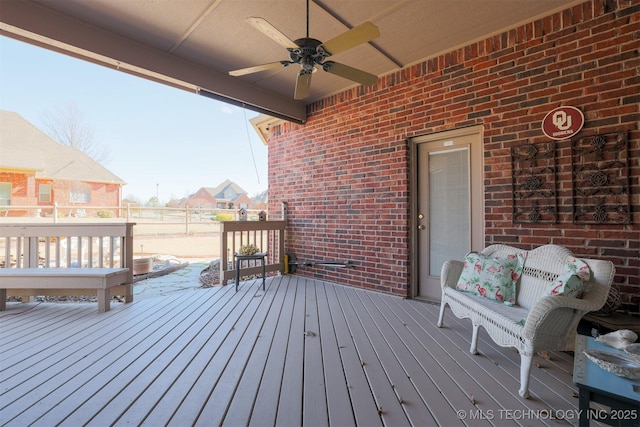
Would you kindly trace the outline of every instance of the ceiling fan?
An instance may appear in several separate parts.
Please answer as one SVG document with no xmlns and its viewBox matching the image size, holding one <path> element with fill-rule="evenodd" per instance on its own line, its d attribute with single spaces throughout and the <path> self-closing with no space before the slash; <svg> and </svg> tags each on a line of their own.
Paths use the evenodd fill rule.
<svg viewBox="0 0 640 427">
<path fill-rule="evenodd" d="M 246 19 L 248 23 L 287 49 L 289 53 L 290 60 L 283 60 L 236 70 L 228 72 L 233 76 L 240 76 L 277 68 L 285 67 L 294 64 L 300 65 L 301 69 L 297 77 L 294 95 L 294 99 L 299 100 L 309 97 L 312 73 L 320 68 L 326 72 L 351 80 L 364 85 L 373 85 L 377 80 L 377 76 L 346 65 L 326 60 L 330 56 L 344 51 L 377 38 L 380 34 L 378 29 L 374 24 L 367 22 L 351 29 L 325 42 L 309 37 L 309 0 L 307 0 L 306 37 L 297 39 L 293 41 L 264 19 L 257 17 L 250 17 Z"/>
</svg>

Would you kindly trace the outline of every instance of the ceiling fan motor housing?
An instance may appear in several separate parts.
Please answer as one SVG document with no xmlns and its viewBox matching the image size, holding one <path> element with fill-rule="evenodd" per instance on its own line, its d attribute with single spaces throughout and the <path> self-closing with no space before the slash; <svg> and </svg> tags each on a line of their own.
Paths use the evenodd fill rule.
<svg viewBox="0 0 640 427">
<path fill-rule="evenodd" d="M 292 61 L 300 65 L 305 72 L 313 72 L 315 65 L 322 65 L 323 60 L 328 56 L 322 48 L 318 49 L 322 42 L 316 39 L 310 38 L 301 38 L 294 41 L 294 43 L 300 47 L 296 49 L 289 49 L 290 54 L 289 54 Z"/>
<path fill-rule="evenodd" d="M 299 100 L 304 99 L 310 95 L 311 75 L 320 68 L 324 71 L 353 81 L 365 85 L 373 85 L 377 80 L 377 76 L 349 66 L 325 60 L 331 56 L 372 40 L 380 35 L 378 28 L 370 22 L 366 22 L 343 33 L 325 42 L 309 37 L 308 1 L 307 4 L 307 36 L 293 41 L 263 18 L 255 17 L 250 17 L 246 20 L 257 29 L 288 50 L 290 60 L 277 61 L 269 63 L 231 71 L 228 73 L 233 76 L 239 76 L 288 66 L 294 64 L 300 65 L 301 69 L 298 74 L 294 95 L 294 99 Z"/>
</svg>

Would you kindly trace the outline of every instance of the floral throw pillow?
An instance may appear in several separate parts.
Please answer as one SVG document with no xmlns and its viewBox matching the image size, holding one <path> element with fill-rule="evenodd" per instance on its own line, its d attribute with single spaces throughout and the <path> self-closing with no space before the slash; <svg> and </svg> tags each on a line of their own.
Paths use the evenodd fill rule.
<svg viewBox="0 0 640 427">
<path fill-rule="evenodd" d="M 580 299 L 586 290 L 586 283 L 590 278 L 591 274 L 588 265 L 583 261 L 572 256 L 568 256 L 566 260 L 566 272 L 558 277 L 547 289 L 545 293 L 547 295 L 562 295 Z"/>
<path fill-rule="evenodd" d="M 523 270 L 526 253 L 521 253 L 511 254 L 506 257 L 493 257 L 471 252 L 465 256 L 464 267 L 461 275 L 456 286 L 457 290 L 468 292 L 511 305 L 516 304 L 516 285 L 521 275 Z"/>
</svg>

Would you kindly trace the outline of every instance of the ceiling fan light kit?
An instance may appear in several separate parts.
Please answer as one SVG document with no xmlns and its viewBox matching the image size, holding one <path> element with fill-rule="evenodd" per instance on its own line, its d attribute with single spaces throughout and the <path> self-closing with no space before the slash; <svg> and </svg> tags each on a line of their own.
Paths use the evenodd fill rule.
<svg viewBox="0 0 640 427">
<path fill-rule="evenodd" d="M 325 61 L 328 57 L 368 42 L 376 38 L 380 35 L 378 28 L 370 22 L 366 22 L 335 37 L 324 43 L 316 39 L 309 37 L 309 4 L 307 0 L 307 36 L 293 41 L 273 26 L 263 18 L 255 17 L 247 18 L 247 22 L 267 36 L 288 50 L 290 60 L 283 60 L 231 71 L 228 73 L 233 76 L 240 76 L 273 69 L 285 67 L 297 63 L 301 68 L 296 81 L 294 99 L 299 100 L 307 98 L 310 92 L 312 74 L 320 68 L 324 71 L 364 85 L 373 85 L 377 80 L 377 76 L 349 66 L 331 61 Z"/>
</svg>

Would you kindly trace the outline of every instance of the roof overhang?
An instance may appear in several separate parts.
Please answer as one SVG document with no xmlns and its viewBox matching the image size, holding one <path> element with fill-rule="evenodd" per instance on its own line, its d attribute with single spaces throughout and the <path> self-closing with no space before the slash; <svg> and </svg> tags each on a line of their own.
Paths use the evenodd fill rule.
<svg viewBox="0 0 640 427">
<path fill-rule="evenodd" d="M 114 33 L 105 31 L 97 27 L 77 20 L 48 8 L 32 3 L 14 1 L 2 2 L 2 15 L 0 25 L 0 34 L 20 40 L 110 68 L 155 81 L 184 90 L 244 107 L 251 110 L 300 123 L 306 122 L 306 103 L 279 96 L 226 74 L 217 72 L 171 54 L 134 41 Z"/>
<path fill-rule="evenodd" d="M 1 0 L 0 34 L 124 72 L 292 122 L 305 123 L 307 119 L 307 105 L 360 85 L 343 74 L 321 71 L 314 74 L 308 97 L 304 101 L 292 99 L 296 80 L 300 72 L 299 64 L 291 67 L 290 55 L 280 37 L 273 37 L 275 31 L 292 42 L 305 34 L 309 37 L 329 43 L 359 25 L 369 21 L 379 29 L 380 36 L 331 55 L 331 60 L 344 66 L 359 69 L 380 78 L 408 67 L 459 49 L 531 23 L 530 31 L 544 23 L 540 19 L 558 11 L 589 4 L 587 0 L 383 0 L 366 2 L 362 0 L 307 0 L 307 8 L 302 0 Z M 258 16 L 269 23 L 267 32 L 259 31 L 247 20 Z M 230 72 L 248 67 L 261 68 L 259 64 L 276 66 L 232 77 Z"/>
</svg>

